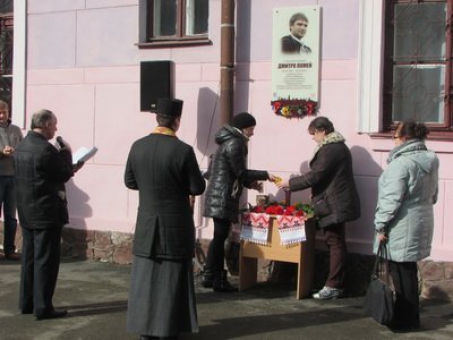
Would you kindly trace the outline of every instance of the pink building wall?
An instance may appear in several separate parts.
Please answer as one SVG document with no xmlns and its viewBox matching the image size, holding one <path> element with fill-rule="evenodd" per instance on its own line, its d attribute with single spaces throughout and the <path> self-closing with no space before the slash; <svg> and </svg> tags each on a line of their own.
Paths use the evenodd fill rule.
<svg viewBox="0 0 453 340">
<path fill-rule="evenodd" d="M 201 167 L 206 169 L 208 156 L 214 151 L 213 136 L 218 129 L 220 64 L 220 22 L 221 0 L 210 0 L 209 36 L 212 46 L 141 50 L 135 45 L 138 41 L 138 0 L 29 0 L 27 11 L 26 127 L 33 112 L 40 108 L 47 108 L 55 112 L 59 120 L 58 131 L 73 147 L 96 145 L 100 150 L 68 184 L 68 197 L 70 202 L 71 228 L 133 233 L 138 200 L 137 193 L 126 189 L 123 183 L 124 166 L 131 143 L 151 131 L 155 124 L 153 115 L 139 110 L 139 62 L 153 60 L 174 60 L 176 68 L 176 97 L 184 100 L 183 120 L 179 137 L 194 147 Z M 273 115 L 269 104 L 271 99 L 271 59 L 272 11 L 273 7 L 322 6 L 322 38 L 320 93 L 321 114 L 329 117 L 344 136 L 353 153 L 355 174 L 362 202 L 362 217 L 348 226 L 349 251 L 367 254 L 371 252 L 377 180 L 385 164 L 386 155 L 393 145 L 392 140 L 378 140 L 357 132 L 359 112 L 359 0 L 310 0 L 246 1 L 237 1 L 235 112 L 248 111 L 256 116 L 258 124 L 250 144 L 249 157 L 250 168 L 264 169 L 284 177 L 305 171 L 315 145 L 306 131 L 311 118 L 289 120 Z M 439 155 L 441 161 L 439 201 L 435 208 L 436 227 L 432 259 L 453 262 L 451 242 L 453 232 L 449 222 L 453 220 L 452 146 L 450 142 L 427 142 Z M 211 223 L 197 214 L 194 219 L 203 228 L 198 236 L 209 239 L 212 234 Z M 271 183 L 265 183 L 265 193 L 281 199 L 284 195 Z M 308 201 L 309 191 L 293 194 L 293 199 Z M 255 193 L 250 191 L 244 201 L 255 202 Z"/>
</svg>

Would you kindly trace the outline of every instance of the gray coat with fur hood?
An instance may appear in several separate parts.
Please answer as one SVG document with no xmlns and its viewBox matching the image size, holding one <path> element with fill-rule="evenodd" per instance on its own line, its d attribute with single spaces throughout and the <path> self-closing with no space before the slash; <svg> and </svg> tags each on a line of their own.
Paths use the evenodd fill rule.
<svg viewBox="0 0 453 340">
<path fill-rule="evenodd" d="M 423 141 L 416 139 L 412 139 L 393 149 L 388 160 L 389 164 L 379 178 L 378 189 L 378 200 L 374 223 L 376 231 L 386 233 L 388 237 L 387 246 L 388 257 L 392 260 L 398 262 L 414 262 L 430 256 L 433 235 L 434 223 L 433 205 L 437 202 L 439 160 L 435 153 L 427 149 Z M 376 254 L 378 243 L 377 238 L 374 246 Z"/>
</svg>

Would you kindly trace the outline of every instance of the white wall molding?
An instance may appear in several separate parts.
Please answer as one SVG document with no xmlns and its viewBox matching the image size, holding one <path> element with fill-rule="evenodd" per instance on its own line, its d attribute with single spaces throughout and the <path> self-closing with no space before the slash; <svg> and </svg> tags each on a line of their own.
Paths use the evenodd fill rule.
<svg viewBox="0 0 453 340">
<path fill-rule="evenodd" d="M 383 72 L 384 22 L 384 0 L 362 0 L 360 3 L 360 15 L 359 54 L 359 94 L 358 98 L 359 102 L 358 120 L 358 131 L 363 133 L 374 132 L 378 132 L 381 126 L 382 108 L 382 92 Z"/>
<path fill-rule="evenodd" d="M 14 0 L 14 26 L 13 65 L 13 78 L 12 101 L 12 116 L 14 124 L 22 128 L 25 128 L 26 87 L 26 41 L 27 19 L 27 1 L 21 0 Z"/>
</svg>

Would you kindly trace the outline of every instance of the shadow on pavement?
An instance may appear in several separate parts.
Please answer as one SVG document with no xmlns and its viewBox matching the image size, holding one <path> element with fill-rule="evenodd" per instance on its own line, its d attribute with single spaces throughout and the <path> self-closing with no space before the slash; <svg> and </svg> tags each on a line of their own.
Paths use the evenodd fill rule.
<svg viewBox="0 0 453 340">
<path fill-rule="evenodd" d="M 68 317 L 75 317 L 93 315 L 109 314 L 113 313 L 126 312 L 127 308 L 127 300 L 121 300 L 119 301 L 110 301 L 102 303 L 89 304 L 85 305 L 73 305 L 63 306 L 61 307 L 70 310 Z"/>
</svg>

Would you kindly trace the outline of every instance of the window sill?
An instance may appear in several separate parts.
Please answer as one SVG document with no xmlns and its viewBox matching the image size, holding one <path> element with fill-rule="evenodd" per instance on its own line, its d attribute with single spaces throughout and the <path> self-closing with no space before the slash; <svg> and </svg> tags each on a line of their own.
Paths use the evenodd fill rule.
<svg viewBox="0 0 453 340">
<path fill-rule="evenodd" d="M 431 131 L 428 136 L 426 140 L 447 141 L 453 141 L 453 131 Z M 391 132 L 387 132 L 369 133 L 367 134 L 373 139 L 392 139 L 394 133 L 392 130 Z"/>
<path fill-rule="evenodd" d="M 138 48 L 141 49 L 167 48 L 172 47 L 186 47 L 195 46 L 212 45 L 212 41 L 208 39 L 191 39 L 189 40 L 182 39 L 178 40 L 173 40 L 159 41 L 145 42 L 137 43 Z"/>
<path fill-rule="evenodd" d="M 431 132 L 426 140 L 429 149 L 434 151 L 439 154 L 452 154 L 453 150 L 451 147 L 451 141 L 453 141 L 453 133 L 441 132 L 437 131 L 435 132 Z M 379 133 L 370 133 L 366 134 L 371 138 L 371 149 L 376 152 L 388 152 L 392 150 L 395 146 L 393 138 L 393 132 L 381 132 Z"/>
</svg>

